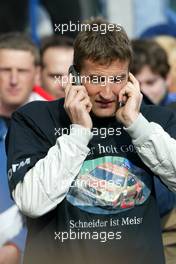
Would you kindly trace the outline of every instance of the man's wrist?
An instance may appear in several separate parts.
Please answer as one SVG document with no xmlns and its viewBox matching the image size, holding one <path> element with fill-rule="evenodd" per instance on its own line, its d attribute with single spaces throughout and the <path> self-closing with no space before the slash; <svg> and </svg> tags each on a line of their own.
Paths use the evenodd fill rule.
<svg viewBox="0 0 176 264">
<path fill-rule="evenodd" d="M 143 139 L 147 137 L 151 132 L 151 127 L 149 121 L 140 113 L 137 118 L 133 123 L 131 126 L 124 128 L 127 133 L 128 133 L 134 142 L 135 139 L 135 142 L 141 139 Z"/>
<path fill-rule="evenodd" d="M 92 139 L 93 135 L 93 133 L 92 133 L 90 128 L 85 128 L 84 126 L 77 124 L 72 124 L 71 126 L 70 135 L 71 135 L 78 139 L 80 143 L 85 144 L 83 145 L 88 145 L 89 141 Z"/>
<path fill-rule="evenodd" d="M 124 118 L 124 122 L 123 123 L 126 128 L 130 127 L 136 120 L 138 118 L 139 114 L 140 113 L 136 113 L 132 115 L 127 117 L 128 118 Z"/>
</svg>

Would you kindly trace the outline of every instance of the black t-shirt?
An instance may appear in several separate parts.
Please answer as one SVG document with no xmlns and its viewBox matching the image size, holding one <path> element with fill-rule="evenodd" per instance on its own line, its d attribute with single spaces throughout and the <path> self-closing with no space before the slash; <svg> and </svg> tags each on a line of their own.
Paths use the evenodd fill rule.
<svg viewBox="0 0 176 264">
<path fill-rule="evenodd" d="M 162 246 L 159 215 L 155 200 L 155 196 L 153 184 L 153 174 L 143 163 L 138 156 L 129 136 L 123 128 L 122 124 L 118 123 L 113 117 L 100 119 L 92 115 L 93 125 L 92 131 L 94 135 L 88 146 L 90 150 L 77 177 L 72 184 L 64 200 L 53 210 L 37 219 L 27 218 L 28 230 L 28 236 L 24 263 L 59 263 L 66 264 L 70 263 L 77 264 L 99 263 L 103 264 L 108 263 L 132 263 L 139 264 L 143 263 L 160 264 L 164 263 L 163 250 Z M 12 163 L 18 164 L 23 160 L 30 157 L 30 164 L 26 164 L 14 173 L 9 174 L 11 191 L 13 190 L 18 182 L 23 180 L 25 174 L 37 161 L 46 156 L 48 151 L 56 142 L 57 137 L 61 135 L 60 131 L 69 131 L 70 121 L 63 107 L 63 99 L 51 102 L 33 102 L 23 107 L 13 114 L 11 126 L 8 136 L 8 169 L 11 173 Z M 176 122 L 174 114 L 169 110 L 154 106 L 145 106 L 140 110 L 148 120 L 159 123 L 172 137 L 176 137 Z"/>
</svg>

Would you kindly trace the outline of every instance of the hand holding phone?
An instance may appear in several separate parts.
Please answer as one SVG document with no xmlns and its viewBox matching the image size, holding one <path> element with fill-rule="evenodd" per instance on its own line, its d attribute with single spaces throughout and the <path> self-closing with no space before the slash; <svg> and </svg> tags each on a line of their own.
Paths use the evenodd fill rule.
<svg viewBox="0 0 176 264">
<path fill-rule="evenodd" d="M 127 84 L 120 90 L 119 95 L 119 106 L 116 113 L 116 118 L 121 122 L 127 127 L 131 125 L 136 119 L 139 114 L 142 101 L 142 95 L 140 91 L 139 83 L 134 76 L 130 73 L 129 72 L 129 76 Z M 120 106 L 121 104 L 121 108 Z"/>
<path fill-rule="evenodd" d="M 80 82 L 80 78 L 77 78 L 79 74 L 77 72 L 74 66 L 71 66 L 69 70 L 69 81 L 65 89 L 65 98 L 64 107 L 72 123 L 80 125 L 86 128 L 92 128 L 92 122 L 91 118 L 89 114 L 91 110 L 92 106 L 91 102 L 86 89 Z M 73 83 L 74 80 L 74 85 Z"/>
</svg>

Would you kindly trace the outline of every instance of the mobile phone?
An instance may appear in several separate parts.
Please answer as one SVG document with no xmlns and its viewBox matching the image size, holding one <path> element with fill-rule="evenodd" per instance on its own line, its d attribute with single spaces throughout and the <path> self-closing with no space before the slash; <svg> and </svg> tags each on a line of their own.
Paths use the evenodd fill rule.
<svg viewBox="0 0 176 264">
<path fill-rule="evenodd" d="M 125 104 L 125 102 L 123 101 L 119 101 L 118 104 L 119 109 L 120 108 L 124 106 Z M 129 75 L 128 77 L 128 82 L 131 82 Z"/>
<path fill-rule="evenodd" d="M 124 106 L 126 104 L 122 101 L 119 101 L 118 104 L 118 108 L 120 108 Z"/>
<path fill-rule="evenodd" d="M 76 69 L 74 65 L 71 65 L 69 68 L 69 75 L 71 73 L 73 77 L 72 80 L 72 85 L 81 85 L 80 75 L 79 74 Z"/>
</svg>

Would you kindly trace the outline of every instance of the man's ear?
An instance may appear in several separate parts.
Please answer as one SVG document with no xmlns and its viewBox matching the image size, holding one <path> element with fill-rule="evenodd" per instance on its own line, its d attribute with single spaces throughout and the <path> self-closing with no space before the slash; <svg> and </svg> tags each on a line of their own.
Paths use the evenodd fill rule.
<svg viewBox="0 0 176 264">
<path fill-rule="evenodd" d="M 36 66 L 35 72 L 36 70 L 35 77 L 35 84 L 41 86 L 41 82 L 42 84 L 41 79 L 41 69 L 42 71 L 41 66 Z"/>
</svg>

